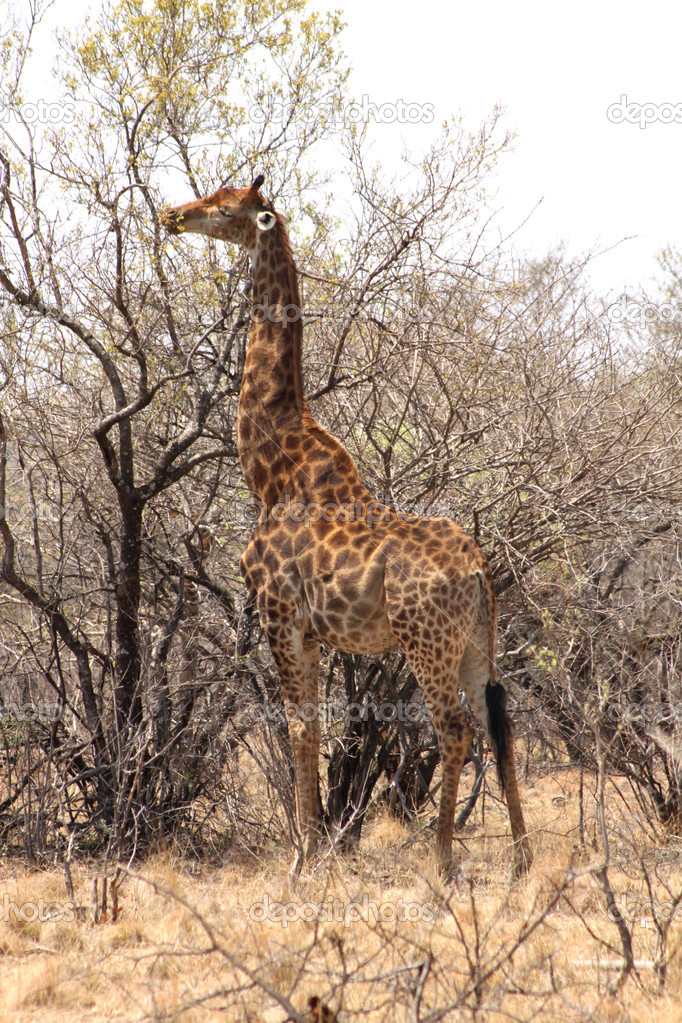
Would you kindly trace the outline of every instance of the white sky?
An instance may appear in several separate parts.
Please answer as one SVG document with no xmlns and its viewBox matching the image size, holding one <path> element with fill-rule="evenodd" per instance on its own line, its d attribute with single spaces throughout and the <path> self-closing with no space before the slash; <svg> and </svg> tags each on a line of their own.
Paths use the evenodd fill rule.
<svg viewBox="0 0 682 1023">
<path fill-rule="evenodd" d="M 490 0 L 429 4 L 403 0 L 324 0 L 310 5 L 319 9 L 342 8 L 347 26 L 342 41 L 352 67 L 351 92 L 374 103 L 433 103 L 436 118 L 431 125 L 383 125 L 374 129 L 375 155 L 385 166 L 398 159 L 404 143 L 415 152 L 426 149 L 445 119 L 460 113 L 467 127 L 474 130 L 496 102 L 505 106 L 504 126 L 517 135 L 514 150 L 502 159 L 497 172 L 496 206 L 501 210 L 501 225 L 506 231 L 523 222 L 538 202 L 542 203 L 514 242 L 518 248 L 539 256 L 564 239 L 572 256 L 608 247 L 635 235 L 591 264 L 592 281 L 599 290 L 646 287 L 656 270 L 655 255 L 665 244 L 682 244 L 681 176 L 682 160 L 682 80 L 680 50 L 682 7 L 654 0 L 646 4 L 578 0 L 559 6 L 533 0 L 514 3 Z M 679 104 L 679 123 L 611 123 L 606 110 L 625 93 L 630 103 Z M 43 68 L 53 65 L 50 32 L 58 24 L 74 24 L 88 6 L 87 0 L 57 0 L 37 41 L 37 56 Z"/>
<path fill-rule="evenodd" d="M 559 5 L 524 0 L 516 3 L 488 0 L 432 4 L 401 0 L 345 0 L 345 48 L 353 65 L 352 92 L 378 102 L 433 102 L 438 124 L 455 111 L 462 112 L 466 126 L 474 129 L 495 103 L 505 106 L 504 125 L 517 135 L 514 148 L 499 164 L 497 202 L 507 229 L 517 225 L 543 200 L 515 243 L 538 256 L 563 239 L 572 255 L 609 247 L 629 236 L 637 236 L 591 264 L 591 278 L 598 289 L 645 285 L 656 270 L 655 256 L 666 243 L 682 244 L 682 5 L 654 0 L 646 4 L 577 0 Z M 624 95 L 635 103 L 679 104 L 679 123 L 613 124 L 605 112 Z M 392 145 L 399 154 L 401 131 L 409 145 L 435 131 L 435 124 L 427 129 L 382 127 L 376 152 L 383 157 Z M 342 5 L 323 2 L 317 5 L 324 10 Z"/>
</svg>

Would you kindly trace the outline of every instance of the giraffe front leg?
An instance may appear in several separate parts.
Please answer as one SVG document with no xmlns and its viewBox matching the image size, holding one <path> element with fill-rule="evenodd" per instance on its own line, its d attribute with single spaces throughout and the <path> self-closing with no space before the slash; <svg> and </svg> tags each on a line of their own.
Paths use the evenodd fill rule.
<svg viewBox="0 0 682 1023">
<path fill-rule="evenodd" d="M 320 825 L 318 809 L 318 771 L 321 731 L 318 684 L 320 653 L 320 644 L 315 641 L 303 641 L 303 660 L 306 676 L 306 692 L 309 703 L 306 709 L 306 733 L 304 738 L 305 760 L 305 816 L 300 816 L 302 834 L 304 859 L 308 860 L 314 856 L 318 848 L 320 836 Z"/>
<path fill-rule="evenodd" d="M 318 767 L 321 730 L 318 703 L 318 672 L 320 649 L 318 642 L 305 641 L 300 630 L 295 623 L 288 627 L 280 620 L 275 627 L 267 627 L 268 642 L 279 674 L 293 753 L 296 797 L 296 813 L 300 834 L 301 844 L 293 869 L 293 874 L 298 874 L 304 862 L 313 857 L 317 850 L 320 836 L 317 795 Z"/>
</svg>

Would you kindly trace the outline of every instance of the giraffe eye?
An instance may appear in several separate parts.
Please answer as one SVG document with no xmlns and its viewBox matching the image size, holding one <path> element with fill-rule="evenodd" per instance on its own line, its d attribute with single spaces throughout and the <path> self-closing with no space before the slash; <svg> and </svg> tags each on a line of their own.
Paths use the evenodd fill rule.
<svg viewBox="0 0 682 1023">
<path fill-rule="evenodd" d="M 225 208 L 219 208 L 219 213 L 223 216 L 227 218 L 231 217 L 233 213 L 229 210 Z"/>
</svg>

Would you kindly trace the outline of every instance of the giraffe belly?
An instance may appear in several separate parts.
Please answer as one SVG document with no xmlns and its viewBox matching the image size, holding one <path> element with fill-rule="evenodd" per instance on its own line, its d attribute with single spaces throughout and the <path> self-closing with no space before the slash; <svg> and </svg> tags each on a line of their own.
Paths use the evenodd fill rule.
<svg viewBox="0 0 682 1023">
<path fill-rule="evenodd" d="M 384 621 L 368 621 L 363 628 L 351 625 L 334 628 L 324 625 L 311 629 L 310 635 L 329 648 L 347 653 L 373 655 L 384 653 L 398 647 L 398 642 L 391 629 L 388 620 L 384 617 Z"/>
<path fill-rule="evenodd" d="M 358 594 L 350 581 L 344 586 L 344 579 L 336 577 L 332 587 L 322 579 L 315 579 L 305 587 L 306 595 L 304 618 L 306 634 L 317 639 L 328 647 L 348 653 L 367 654 L 377 654 L 397 648 L 398 643 L 390 625 L 384 605 L 383 593 L 373 592 L 373 588 Z"/>
</svg>

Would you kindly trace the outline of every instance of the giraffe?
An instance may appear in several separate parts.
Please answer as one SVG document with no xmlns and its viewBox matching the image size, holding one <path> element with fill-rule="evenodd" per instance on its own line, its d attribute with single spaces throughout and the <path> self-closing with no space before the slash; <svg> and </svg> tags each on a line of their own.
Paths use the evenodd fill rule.
<svg viewBox="0 0 682 1023">
<path fill-rule="evenodd" d="M 301 311 L 296 270 L 284 221 L 260 191 L 265 178 L 260 174 L 247 189 L 220 188 L 209 196 L 164 211 L 164 222 L 170 234 L 194 233 L 238 244 L 248 251 L 253 269 L 253 313 L 240 391 L 237 420 L 237 444 L 245 483 L 261 503 L 262 513 L 239 565 L 247 588 L 254 599 L 281 683 L 294 757 L 297 814 L 302 841 L 293 872 L 316 853 L 320 837 L 317 792 L 320 721 L 309 709 L 318 707 L 318 675 L 321 645 L 351 653 L 374 655 L 402 647 L 431 712 L 441 754 L 442 778 L 435 853 L 437 870 L 446 875 L 452 868 L 453 825 L 460 774 L 472 736 L 457 692 L 460 684 L 478 720 L 485 721 L 496 756 L 499 780 L 507 802 L 514 846 L 513 873 L 519 877 L 531 861 L 514 766 L 513 728 L 506 711 L 506 692 L 496 678 L 496 601 L 490 567 L 481 549 L 450 519 L 407 516 L 375 500 L 366 489 L 347 450 L 311 416 L 303 389 Z"/>
</svg>

